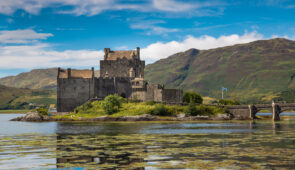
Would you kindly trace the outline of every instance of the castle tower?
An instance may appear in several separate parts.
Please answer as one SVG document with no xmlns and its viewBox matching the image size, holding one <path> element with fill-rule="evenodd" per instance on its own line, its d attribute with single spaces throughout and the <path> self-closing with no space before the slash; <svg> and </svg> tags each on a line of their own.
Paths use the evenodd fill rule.
<svg viewBox="0 0 295 170">
<path fill-rule="evenodd" d="M 144 72 L 145 62 L 140 60 L 140 49 L 138 46 L 136 50 L 118 51 L 113 51 L 109 48 L 105 48 L 104 51 L 105 53 L 104 58 L 105 59 L 100 61 L 100 77 L 105 77 L 103 78 L 110 77 L 124 77 L 135 78 L 139 77 L 143 78 Z"/>
</svg>

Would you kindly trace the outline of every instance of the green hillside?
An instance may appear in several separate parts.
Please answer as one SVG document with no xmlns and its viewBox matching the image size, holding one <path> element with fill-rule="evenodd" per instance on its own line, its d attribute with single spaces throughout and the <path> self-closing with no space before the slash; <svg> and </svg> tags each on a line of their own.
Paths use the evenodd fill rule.
<svg viewBox="0 0 295 170">
<path fill-rule="evenodd" d="M 11 87 L 21 88 L 38 89 L 54 89 L 56 88 L 56 84 L 57 68 L 50 68 L 48 69 L 38 69 L 32 70 L 29 72 L 27 72 L 21 73 L 16 76 L 11 76 L 5 77 L 0 79 L 0 84 L 3 85 Z"/>
<path fill-rule="evenodd" d="M 30 103 L 35 103 L 38 105 L 44 105 L 48 106 L 50 104 L 56 104 L 56 94 L 55 90 L 35 90 L 20 88 L 8 87 L 1 85 L 0 86 L 0 109 L 28 109 Z"/>
<path fill-rule="evenodd" d="M 162 59 L 152 64 L 146 66 L 145 73 L 145 78 L 151 82 L 164 84 L 168 87 L 175 88 L 182 88 L 185 90 L 194 90 L 204 96 L 217 99 L 221 97 L 221 86 L 227 87 L 228 91 L 224 94 L 228 98 L 236 99 L 244 103 L 251 102 L 269 102 L 274 99 L 277 100 L 295 101 L 295 82 L 293 79 L 295 76 L 295 42 L 287 39 L 271 39 L 252 42 L 247 44 L 242 44 L 220 48 L 207 50 L 202 50 L 192 49 L 172 55 L 165 59 Z M 57 68 L 51 68 L 49 69 L 39 69 L 13 76 L 6 77 L 0 79 L 0 84 L 11 87 L 37 89 L 56 89 L 56 80 Z"/>
<path fill-rule="evenodd" d="M 37 89 L 42 89 L 51 90 L 56 89 L 57 83 L 57 68 L 50 68 L 46 69 L 35 69 L 28 72 L 21 73 L 15 76 L 7 76 L 9 77 L 0 78 L 0 85 L 2 85 L 10 87 L 22 88 Z M 95 71 L 95 76 L 99 76 L 99 71 Z"/>
<path fill-rule="evenodd" d="M 263 101 L 268 102 L 274 98 L 278 98 L 282 91 L 289 91 L 295 88 L 295 83 L 293 79 L 295 72 L 295 42 L 287 39 L 271 39 L 252 42 L 247 44 L 243 44 L 208 50 L 203 50 L 191 49 L 187 51 L 175 54 L 165 59 L 160 60 L 152 64 L 146 66 L 145 74 L 145 78 L 151 82 L 164 84 L 168 87 L 178 88 L 182 88 L 186 90 L 194 90 L 205 96 L 220 98 L 221 94 L 221 86 L 229 88 L 225 95 L 229 98 L 237 99 L 244 102 L 250 101 L 253 102 Z"/>
</svg>

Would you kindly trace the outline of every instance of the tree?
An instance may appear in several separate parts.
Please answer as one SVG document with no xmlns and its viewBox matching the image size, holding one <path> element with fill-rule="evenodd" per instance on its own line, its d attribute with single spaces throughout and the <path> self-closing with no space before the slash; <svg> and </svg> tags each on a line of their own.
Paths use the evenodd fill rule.
<svg viewBox="0 0 295 170">
<path fill-rule="evenodd" d="M 112 95 L 110 95 L 106 97 L 105 98 L 103 102 L 101 104 L 102 107 L 105 112 L 106 113 L 110 115 L 111 114 L 118 112 L 120 107 L 121 107 L 121 103 L 125 100 L 124 99 L 116 94 Z"/>
<path fill-rule="evenodd" d="M 220 99 L 218 102 L 218 104 L 223 105 L 240 105 L 240 103 L 238 101 L 225 99 Z"/>
<path fill-rule="evenodd" d="M 153 114 L 151 115 L 162 116 L 166 116 L 170 115 L 169 111 L 168 110 L 165 106 L 166 105 L 160 104 L 156 104 L 154 108 L 151 113 Z"/>
<path fill-rule="evenodd" d="M 191 100 L 195 103 L 202 104 L 203 100 L 201 96 L 197 93 L 193 91 L 189 91 L 191 92 L 185 92 L 183 98 L 183 102 L 190 103 L 191 101 Z"/>
<path fill-rule="evenodd" d="M 198 109 L 197 111 L 196 105 L 194 101 L 195 100 L 190 100 L 189 104 L 185 110 L 185 113 L 189 115 L 194 116 L 198 114 Z"/>
</svg>

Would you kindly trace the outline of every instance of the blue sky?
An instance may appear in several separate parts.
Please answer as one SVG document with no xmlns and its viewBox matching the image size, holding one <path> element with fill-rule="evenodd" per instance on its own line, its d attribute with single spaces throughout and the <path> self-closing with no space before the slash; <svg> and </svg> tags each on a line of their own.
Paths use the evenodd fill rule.
<svg viewBox="0 0 295 170">
<path fill-rule="evenodd" d="M 0 0 L 0 77 L 11 75 L 37 68 L 59 67 L 88 68 L 93 66 L 99 70 L 99 61 L 103 56 L 103 48 L 108 47 L 115 50 L 135 49 L 138 45 L 142 50 L 141 56 L 148 64 L 172 54 L 192 48 L 203 49 L 208 49 L 249 42 L 261 39 L 268 39 L 278 37 L 282 37 L 295 40 L 295 1 L 289 0 L 215 0 L 211 1 L 201 0 L 124 0 L 15 0 Z"/>
</svg>

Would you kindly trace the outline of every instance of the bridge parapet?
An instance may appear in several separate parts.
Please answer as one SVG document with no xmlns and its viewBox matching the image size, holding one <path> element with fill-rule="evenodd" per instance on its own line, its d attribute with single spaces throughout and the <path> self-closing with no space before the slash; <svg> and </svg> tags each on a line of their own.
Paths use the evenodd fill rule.
<svg viewBox="0 0 295 170">
<path fill-rule="evenodd" d="M 246 105 L 241 105 L 223 106 L 223 107 L 227 108 L 228 112 L 231 114 L 235 117 L 245 119 L 255 119 L 255 114 L 261 110 L 270 110 L 268 111 L 272 112 L 272 118 L 275 122 L 276 121 L 280 120 L 280 113 L 281 113 L 288 110 L 295 110 L 295 103 L 291 103 L 281 104 L 274 103 L 270 104 L 264 104 Z"/>
</svg>

